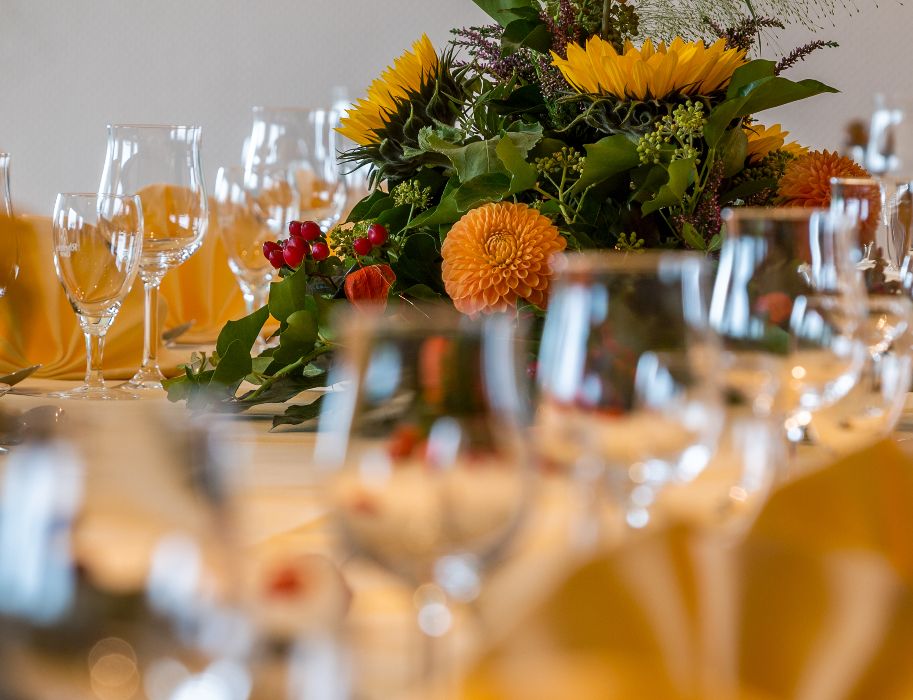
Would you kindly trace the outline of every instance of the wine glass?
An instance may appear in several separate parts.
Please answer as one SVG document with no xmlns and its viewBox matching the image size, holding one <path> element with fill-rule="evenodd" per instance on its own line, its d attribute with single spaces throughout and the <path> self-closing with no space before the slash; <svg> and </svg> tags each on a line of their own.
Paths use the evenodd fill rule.
<svg viewBox="0 0 913 700">
<path fill-rule="evenodd" d="M 892 195 L 886 196 L 886 185 L 882 181 L 862 178 L 832 178 L 831 183 L 831 209 L 835 214 L 847 217 L 853 226 L 849 237 L 850 251 L 865 290 L 866 315 L 861 330 L 862 341 L 868 350 L 868 356 L 859 381 L 852 391 L 833 411 L 840 414 L 842 425 L 862 424 L 883 433 L 890 432 L 900 416 L 911 379 L 911 348 L 908 334 L 913 323 L 913 300 L 903 283 L 899 263 L 907 254 L 906 225 L 909 191 L 902 185 Z M 877 244 L 885 240 L 886 246 Z"/>
<path fill-rule="evenodd" d="M 339 220 L 347 199 L 347 189 L 344 175 L 337 158 L 338 138 L 335 128 L 339 125 L 340 115 L 336 110 L 327 109 L 255 107 L 253 111 L 253 123 L 244 160 L 245 175 L 248 180 L 248 188 L 267 192 L 266 183 L 256 181 L 264 171 L 283 170 L 294 194 L 294 203 L 290 219 L 313 220 L 326 230 Z"/>
<path fill-rule="evenodd" d="M 571 470 L 581 492 L 580 521 L 576 527 L 579 546 L 592 547 L 601 537 L 603 495 L 607 485 L 628 527 L 643 528 L 651 519 L 649 508 L 659 487 L 671 481 L 692 479 L 706 466 L 715 449 L 722 422 L 722 400 L 713 375 L 717 362 L 716 340 L 706 318 L 709 283 L 707 264 L 698 253 L 649 252 L 638 255 L 611 253 L 572 254 L 560 259 L 547 311 L 538 368 L 540 394 L 537 418 L 538 443 L 544 456 Z"/>
<path fill-rule="evenodd" d="M 0 216 L 13 217 L 11 196 L 9 180 L 9 173 L 10 155 L 7 153 L 0 152 Z"/>
<path fill-rule="evenodd" d="M 214 196 L 219 230 L 226 249 L 229 265 L 241 288 L 248 314 L 263 306 L 267 301 L 270 284 L 274 277 L 274 269 L 263 255 L 263 243 L 276 239 L 286 220 L 283 215 L 276 216 L 275 209 L 260 201 L 246 188 L 243 168 L 239 166 L 221 167 L 217 173 Z"/>
<path fill-rule="evenodd" d="M 515 321 L 501 315 L 472 320 L 447 307 L 428 306 L 411 315 L 394 318 L 356 312 L 343 327 L 340 343 L 342 357 L 334 369 L 334 380 L 351 382 L 345 390 L 330 394 L 321 415 L 315 458 L 329 472 L 328 498 L 332 501 L 341 536 L 348 548 L 402 578 L 414 587 L 419 627 L 426 642 L 425 676 L 435 675 L 433 638 L 443 636 L 452 626 L 451 599 L 470 601 L 478 592 L 481 572 L 504 555 L 529 500 L 530 477 L 521 428 L 523 414 L 515 355 L 523 348 L 514 340 Z"/>
<path fill-rule="evenodd" d="M 208 204 L 203 180 L 200 154 L 201 128 L 196 126 L 135 125 L 109 125 L 106 158 L 99 191 L 120 194 L 135 194 L 140 197 L 144 217 L 143 252 L 139 273 L 145 288 L 145 318 L 143 360 L 141 366 L 127 386 L 134 390 L 162 389 L 163 375 L 158 363 L 160 340 L 158 309 L 159 285 L 168 270 L 183 263 L 201 246 L 208 224 Z"/>
<path fill-rule="evenodd" d="M 103 352 L 105 336 L 112 324 L 126 295 L 129 291 L 139 269 L 143 247 L 143 216 L 139 196 L 125 195 L 60 193 L 57 197 L 53 217 L 54 267 L 58 277 L 77 316 L 86 341 L 87 363 L 85 381 L 80 387 L 55 395 L 64 398 L 98 399 L 109 400 L 138 398 L 134 393 L 106 386 L 103 376 Z"/>
<path fill-rule="evenodd" d="M 18 274 L 18 239 L 15 226 L 10 226 L 9 231 L 4 233 L 4 240 L 0 241 L 0 250 L 2 254 L 0 261 L 0 298 L 5 296 L 7 289 L 15 280 Z M 12 219 L 13 214 L 9 181 L 9 170 L 10 156 L 6 153 L 0 153 L 0 221 Z M 6 394 L 10 388 L 7 384 L 0 383 L 0 396 Z M 0 454 L 5 453 L 5 448 L 0 448 Z"/>
<path fill-rule="evenodd" d="M 870 121 L 868 142 L 865 155 L 865 164 L 868 171 L 877 176 L 900 175 L 907 177 L 913 176 L 913 101 L 906 96 L 875 94 L 875 107 Z"/>
<path fill-rule="evenodd" d="M 786 437 L 794 449 L 809 438 L 807 430 L 813 412 L 833 403 L 848 393 L 857 381 L 866 353 L 859 336 L 864 319 L 864 292 L 858 278 L 847 241 L 851 226 L 846 218 L 820 210 L 796 208 L 736 208 L 723 211 L 727 232 L 723 245 L 710 308 L 710 321 L 723 340 L 724 356 L 721 374 L 731 395 L 748 404 L 763 404 L 776 415 L 785 415 Z"/>
</svg>

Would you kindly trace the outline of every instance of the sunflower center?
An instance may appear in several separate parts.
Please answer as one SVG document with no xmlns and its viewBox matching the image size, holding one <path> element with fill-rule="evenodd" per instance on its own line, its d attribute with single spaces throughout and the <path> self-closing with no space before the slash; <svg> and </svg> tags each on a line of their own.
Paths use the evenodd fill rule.
<svg viewBox="0 0 913 700">
<path fill-rule="evenodd" d="M 485 240 L 485 251 L 491 260 L 491 264 L 500 266 L 511 262 L 515 257 L 518 246 L 516 238 L 511 231 L 495 231 Z"/>
</svg>

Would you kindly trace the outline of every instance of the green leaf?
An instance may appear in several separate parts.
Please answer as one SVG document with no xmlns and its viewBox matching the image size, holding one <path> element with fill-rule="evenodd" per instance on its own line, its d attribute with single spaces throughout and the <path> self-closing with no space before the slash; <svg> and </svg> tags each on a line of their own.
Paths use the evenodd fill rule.
<svg viewBox="0 0 913 700">
<path fill-rule="evenodd" d="M 290 364 L 313 350 L 318 336 L 318 323 L 316 311 L 316 305 L 311 309 L 303 309 L 296 311 L 288 316 L 287 326 L 280 336 L 280 344 L 274 355 L 274 360 L 282 365 Z"/>
<path fill-rule="evenodd" d="M 237 321 L 228 321 L 219 334 L 216 345 L 216 351 L 220 357 L 226 354 L 229 345 L 235 341 L 239 341 L 249 354 L 255 343 L 259 334 L 269 317 L 269 306 L 264 306 L 253 313 Z"/>
<path fill-rule="evenodd" d="M 239 409 L 244 410 L 252 406 L 267 403 L 283 403 L 292 399 L 305 391 L 327 386 L 328 376 L 327 371 L 323 370 L 306 376 L 302 375 L 286 375 L 277 380 L 261 394 L 257 398 L 252 400 L 248 398 L 253 392 L 249 392 L 238 400 Z"/>
<path fill-rule="evenodd" d="M 310 296 L 308 286 L 308 276 L 306 270 L 303 266 L 280 281 L 271 283 L 269 297 L 269 313 L 279 321 L 284 323 L 292 313 L 305 307 L 307 300 Z"/>
<path fill-rule="evenodd" d="M 510 184 L 507 194 L 514 194 L 532 188 L 535 184 L 537 177 L 537 172 L 535 166 L 526 160 L 527 155 L 534 146 L 538 138 L 533 139 L 533 135 L 510 133 L 499 141 L 496 147 L 496 154 L 510 175 Z M 541 136 L 541 125 L 538 130 Z"/>
<path fill-rule="evenodd" d="M 679 205 L 687 189 L 694 181 L 697 175 L 694 159 L 683 159 L 672 162 L 667 168 L 668 180 L 659 190 L 654 198 L 644 203 L 642 209 L 644 216 L 663 208 Z"/>
<path fill-rule="evenodd" d="M 743 200 L 766 189 L 776 190 L 777 186 L 777 180 L 770 178 L 766 179 L 749 180 L 728 191 L 720 197 L 720 204 L 726 204 L 731 203 L 737 200 Z"/>
<path fill-rule="evenodd" d="M 515 19 L 506 26 L 502 38 L 502 47 L 515 51 L 525 47 L 541 53 L 547 53 L 552 44 L 552 37 L 546 25 L 538 17 L 535 19 Z"/>
<path fill-rule="evenodd" d="M 838 93 L 838 90 L 818 81 L 808 79 L 797 82 L 779 76 L 762 80 L 747 87 L 746 100 L 739 111 L 739 116 L 744 116 L 804 99 L 823 93 Z"/>
<path fill-rule="evenodd" d="M 726 178 L 731 177 L 742 170 L 745 166 L 745 161 L 748 145 L 748 141 L 747 136 L 742 128 L 739 127 L 729 130 L 721 141 L 720 148 L 720 157 L 723 162 L 723 176 Z"/>
<path fill-rule="evenodd" d="M 682 238 L 688 247 L 695 250 L 705 250 L 705 243 L 702 237 L 691 223 L 685 222 L 682 227 Z"/>
<path fill-rule="evenodd" d="M 399 259 L 391 265 L 397 277 L 397 283 L 405 287 L 416 285 L 425 285 L 440 294 L 444 293 L 441 277 L 441 263 L 442 259 L 436 238 L 428 233 L 416 232 L 408 237 L 405 242 Z"/>
<path fill-rule="evenodd" d="M 311 403 L 304 405 L 293 405 L 288 407 L 284 414 L 273 417 L 273 428 L 281 426 L 295 426 L 316 419 L 320 414 L 326 395 L 326 394 L 320 396 Z"/>
<path fill-rule="evenodd" d="M 232 392 L 251 371 L 252 367 L 252 361 L 249 350 L 241 340 L 235 339 L 230 342 L 225 349 L 224 353 L 220 353 L 219 361 L 213 374 L 210 383 L 232 387 Z"/>
<path fill-rule="evenodd" d="M 623 135 L 612 135 L 604 138 L 593 144 L 586 145 L 586 158 L 580 178 L 572 190 L 578 193 L 588 187 L 603 181 L 617 174 L 635 167 L 639 162 L 636 145 L 632 140 Z"/>
<path fill-rule="evenodd" d="M 758 59 L 749 62 L 741 66 L 734 71 L 731 81 L 726 94 L 727 99 L 744 96 L 746 87 L 764 78 L 775 76 L 776 67 L 776 63 L 770 60 Z"/>
<path fill-rule="evenodd" d="M 403 290 L 402 294 L 407 297 L 424 300 L 440 300 L 440 295 L 428 286 L 421 284 L 416 285 L 413 285 Z"/>
<path fill-rule="evenodd" d="M 354 206 L 347 219 L 347 223 L 356 222 L 372 218 L 378 215 L 381 211 L 394 205 L 393 199 L 386 193 L 380 190 L 376 190 L 361 200 Z"/>
<path fill-rule="evenodd" d="M 722 247 L 723 237 L 720 233 L 716 233 L 711 239 L 707 247 L 708 252 L 716 252 Z"/>
<path fill-rule="evenodd" d="M 466 212 L 484 203 L 499 201 L 507 194 L 510 188 L 510 179 L 506 174 L 494 172 L 479 175 L 460 186 L 455 193 L 457 209 L 461 212 Z"/>
<path fill-rule="evenodd" d="M 708 117 L 704 127 L 704 138 L 709 148 L 716 148 L 728 131 L 732 122 L 741 115 L 741 109 L 748 98 L 743 96 L 727 100 L 713 109 Z"/>
<path fill-rule="evenodd" d="M 531 12 L 537 13 L 533 6 L 533 0 L 474 0 L 475 4 L 500 24 L 505 27 L 513 21 L 524 18 L 529 18 Z"/>
</svg>

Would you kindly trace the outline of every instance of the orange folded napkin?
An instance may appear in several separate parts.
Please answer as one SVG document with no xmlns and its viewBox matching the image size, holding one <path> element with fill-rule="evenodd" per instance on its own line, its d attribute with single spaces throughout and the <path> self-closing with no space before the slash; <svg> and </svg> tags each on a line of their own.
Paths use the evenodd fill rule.
<svg viewBox="0 0 913 700">
<path fill-rule="evenodd" d="M 50 218 L 25 216 L 14 222 L 0 221 L 0 239 L 10 240 L 15 230 L 18 239 L 19 274 L 0 301 L 0 373 L 39 363 L 43 366 L 36 376 L 60 379 L 81 379 L 85 370 L 85 345 L 76 317 L 56 276 L 53 265 L 53 247 Z M 213 217 L 202 248 L 178 269 L 169 271 L 162 284 L 160 314 L 162 331 L 193 320 L 193 329 L 180 340 L 202 341 L 215 339 L 221 326 L 228 320 L 245 314 L 240 292 L 229 268 Z M 142 355 L 144 305 L 142 283 L 138 277 L 105 339 L 104 372 L 109 379 L 129 378 L 139 365 Z M 174 373 L 178 365 L 189 360 L 189 350 L 163 350 L 160 357 L 165 373 Z"/>
<path fill-rule="evenodd" d="M 773 496 L 751 532 L 741 542 L 697 528 L 679 527 L 631 538 L 627 544 L 582 566 L 489 651 L 465 676 L 460 697 L 470 700 L 544 700 L 558 697 L 579 700 L 645 699 L 682 700 L 812 700 L 838 698 L 897 700 L 913 697 L 913 581 L 909 576 L 909 554 L 913 549 L 913 462 L 887 440 L 842 459 L 819 472 L 785 486 Z"/>
</svg>

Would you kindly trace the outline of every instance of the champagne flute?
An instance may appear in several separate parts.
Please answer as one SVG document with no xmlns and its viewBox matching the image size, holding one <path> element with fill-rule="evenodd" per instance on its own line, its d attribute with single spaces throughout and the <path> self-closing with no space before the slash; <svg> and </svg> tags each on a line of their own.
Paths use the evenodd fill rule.
<svg viewBox="0 0 913 700">
<path fill-rule="evenodd" d="M 295 203 L 289 218 L 316 221 L 325 231 L 339 220 L 347 199 L 347 185 L 337 157 L 338 137 L 335 129 L 339 124 L 341 114 L 333 109 L 279 108 L 261 106 L 253 108 L 253 123 L 244 160 L 245 174 L 250 188 L 263 189 L 264 183 L 257 183 L 255 179 L 266 171 L 283 170 L 294 193 Z"/>
<path fill-rule="evenodd" d="M 144 217 L 143 252 L 139 273 L 145 288 L 145 318 L 143 360 L 140 368 L 127 385 L 134 390 L 161 389 L 164 378 L 158 363 L 158 352 L 161 342 L 159 329 L 158 306 L 159 285 L 168 270 L 183 263 L 201 246 L 208 224 L 208 203 L 203 183 L 200 152 L 201 128 L 196 126 L 135 125 L 109 125 L 106 158 L 99 191 L 120 194 L 136 194 L 141 198 Z"/>
<path fill-rule="evenodd" d="M 62 398 L 114 400 L 139 398 L 124 389 L 107 387 L 103 377 L 103 352 L 105 336 L 112 324 L 138 272 L 143 248 L 143 218 L 140 200 L 137 196 L 123 195 L 62 193 L 57 196 L 53 218 L 54 263 L 57 275 L 77 316 L 85 337 L 87 353 L 87 369 L 84 383 L 78 388 L 55 395 Z"/>
<path fill-rule="evenodd" d="M 850 391 L 858 379 L 866 353 L 859 337 L 864 318 L 864 294 L 847 243 L 850 225 L 845 218 L 819 210 L 797 209 L 740 208 L 724 210 L 723 217 L 727 228 L 711 302 L 710 321 L 723 340 L 725 353 L 722 373 L 728 392 L 751 405 L 761 404 L 784 417 L 786 437 L 794 448 L 808 439 L 807 428 L 814 412 L 837 401 Z"/>
<path fill-rule="evenodd" d="M 594 547 L 602 536 L 603 494 L 608 486 L 628 528 L 644 528 L 651 520 L 650 508 L 657 490 L 668 481 L 693 479 L 705 467 L 714 452 L 722 424 L 722 400 L 713 378 L 717 354 L 716 339 L 706 319 L 708 268 L 698 253 L 649 252 L 638 255 L 591 253 L 567 255 L 560 260 L 547 311 L 538 370 L 540 394 L 537 418 L 538 442 L 545 457 L 572 471 L 581 493 L 580 521 L 575 527 L 579 547 Z"/>
<path fill-rule="evenodd" d="M 274 277 L 274 269 L 263 254 L 263 243 L 276 239 L 286 219 L 275 214 L 275 209 L 259 201 L 246 187 L 243 168 L 238 166 L 220 168 L 216 178 L 214 198 L 220 234 L 226 249 L 229 265 L 241 289 L 249 315 L 267 302 L 269 286 Z M 279 230 L 275 229 L 278 221 Z"/>
<path fill-rule="evenodd" d="M 414 587 L 418 623 L 425 642 L 425 679 L 435 675 L 433 638 L 443 636 L 452 626 L 449 599 L 471 600 L 478 592 L 481 572 L 503 556 L 529 500 L 530 475 L 523 455 L 522 414 L 515 354 L 519 348 L 513 337 L 515 322 L 503 316 L 472 320 L 444 307 L 425 307 L 414 317 L 393 319 L 357 312 L 344 327 L 341 359 L 335 370 L 336 380 L 350 379 L 350 389 L 331 394 L 321 416 L 316 452 L 317 460 L 333 474 L 328 491 L 343 540 L 351 550 L 403 578 Z"/>
</svg>

